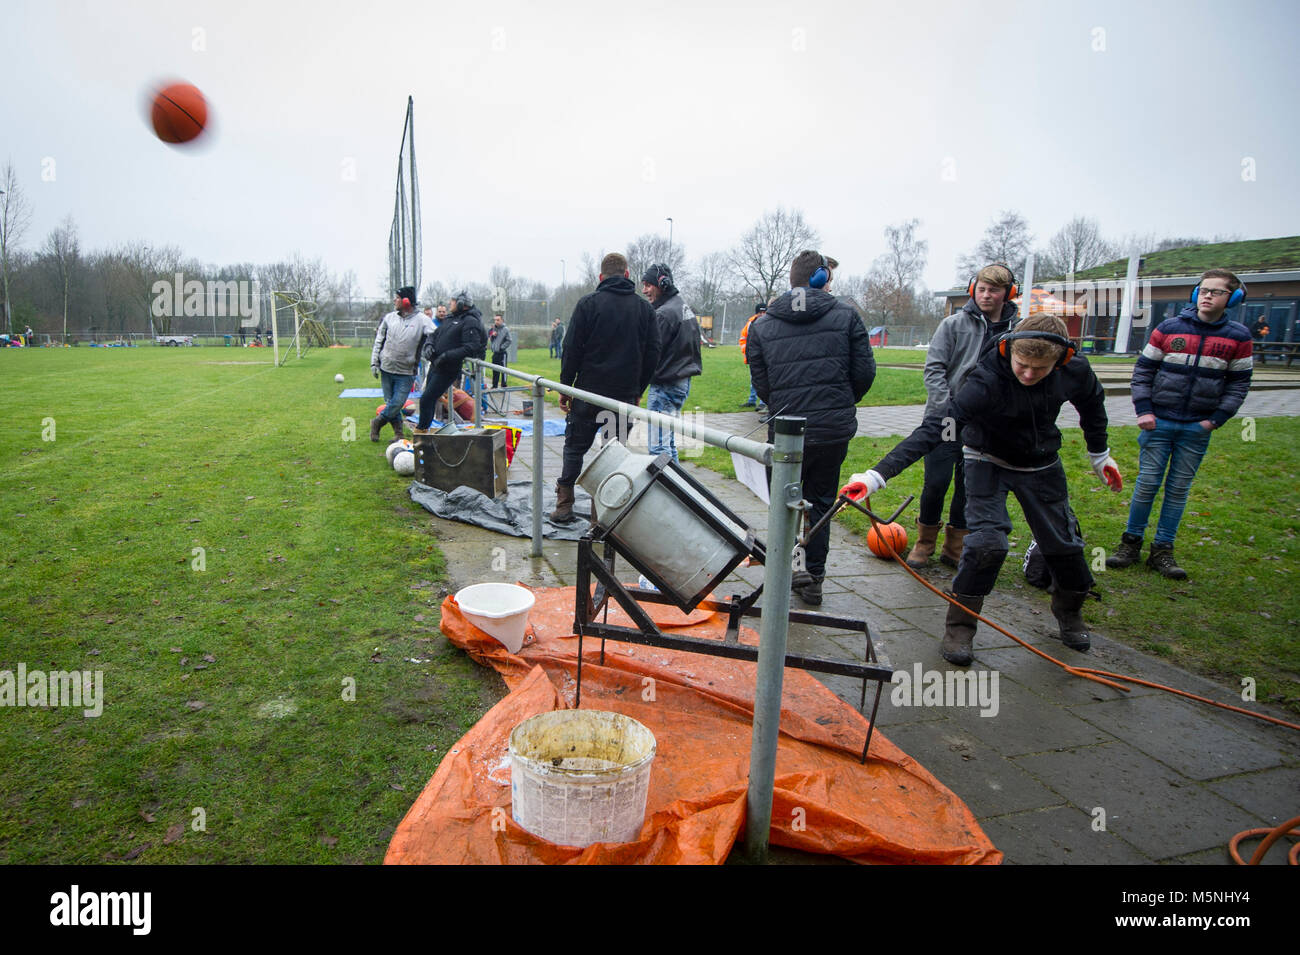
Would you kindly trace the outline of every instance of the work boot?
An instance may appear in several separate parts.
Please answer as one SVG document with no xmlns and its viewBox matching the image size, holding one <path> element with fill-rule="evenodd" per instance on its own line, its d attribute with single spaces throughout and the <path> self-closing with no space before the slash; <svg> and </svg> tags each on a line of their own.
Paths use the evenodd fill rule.
<svg viewBox="0 0 1300 955">
<path fill-rule="evenodd" d="M 825 576 L 817 576 L 805 571 L 797 571 L 792 576 L 791 591 L 805 603 L 816 606 L 822 604 L 822 584 Z"/>
<path fill-rule="evenodd" d="M 1115 569 L 1128 567 L 1139 560 L 1141 548 L 1143 541 L 1143 537 L 1123 532 L 1121 542 L 1115 553 L 1106 558 L 1105 564 L 1107 568 Z"/>
<path fill-rule="evenodd" d="M 965 595 L 949 592 L 949 596 L 953 597 L 972 612 L 968 612 L 950 603 L 947 610 L 944 634 L 941 651 L 943 657 L 947 662 L 960 666 L 969 666 L 973 661 L 972 645 L 977 626 L 976 614 L 982 610 L 985 596 Z"/>
<path fill-rule="evenodd" d="M 1060 630 L 1059 637 L 1066 646 L 1080 652 L 1087 652 L 1090 647 L 1090 637 L 1081 615 L 1081 609 L 1089 591 L 1070 591 L 1056 590 L 1052 596 L 1051 609 L 1058 622 Z"/>
<path fill-rule="evenodd" d="M 957 568 L 963 550 L 964 540 L 968 533 L 966 528 L 956 528 L 949 524 L 945 529 L 943 547 L 940 556 L 941 563 L 952 568 Z"/>
<path fill-rule="evenodd" d="M 404 419 L 399 412 L 399 416 L 391 422 L 397 440 L 404 440 L 406 437 L 404 426 Z"/>
<path fill-rule="evenodd" d="M 373 443 L 381 441 L 380 432 L 386 420 L 381 416 L 377 416 L 370 422 L 370 439 Z"/>
<path fill-rule="evenodd" d="M 940 526 L 924 524 L 917 520 L 918 539 L 906 559 L 906 563 L 911 567 L 920 569 L 927 566 L 934 553 Z"/>
<path fill-rule="evenodd" d="M 548 515 L 549 519 L 555 524 L 571 524 L 579 518 L 573 513 L 573 507 L 575 500 L 575 494 L 573 486 L 568 486 L 557 483 L 556 487 L 557 497 L 557 505 L 555 510 Z"/>
<path fill-rule="evenodd" d="M 1167 579 L 1178 580 L 1185 580 L 1189 576 L 1177 563 L 1173 555 L 1173 544 L 1161 544 L 1153 542 L 1147 564 L 1149 568 L 1155 570 Z"/>
</svg>

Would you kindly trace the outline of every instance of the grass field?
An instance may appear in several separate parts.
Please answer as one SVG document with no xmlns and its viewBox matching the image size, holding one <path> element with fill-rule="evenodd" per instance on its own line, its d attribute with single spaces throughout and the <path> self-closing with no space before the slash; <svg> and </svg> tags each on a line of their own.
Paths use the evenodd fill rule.
<svg viewBox="0 0 1300 955">
<path fill-rule="evenodd" d="M 8 411 L 0 442 L 7 517 L 0 596 L 5 612 L 0 671 L 102 670 L 103 715 L 86 718 L 81 709 L 0 707 L 0 862 L 96 862 L 134 857 L 146 862 L 379 862 L 390 834 L 447 749 L 498 697 L 499 681 L 449 645 L 437 630 L 443 565 L 429 522 L 366 434 L 374 400 L 340 401 L 333 375 L 343 371 L 350 385 L 370 385 L 368 349 L 319 351 L 275 370 L 266 351 L 221 348 L 145 349 L 35 349 L 0 353 L 0 402 Z M 343 417 L 355 417 L 354 440 Z"/>
<path fill-rule="evenodd" d="M 1106 635 L 1224 683 L 1227 694 L 1240 693 L 1244 677 L 1254 679 L 1256 697 L 1300 713 L 1300 598 L 1297 594 L 1297 557 L 1300 553 L 1300 498 L 1295 487 L 1300 463 L 1300 420 L 1288 418 L 1235 419 L 1215 434 L 1192 489 L 1174 552 L 1191 579 L 1181 582 L 1167 581 L 1138 564 L 1124 570 L 1106 570 L 1103 558 L 1116 547 L 1126 523 L 1131 486 L 1137 472 L 1136 427 L 1111 428 L 1110 445 L 1126 481 L 1123 493 L 1112 494 L 1097 481 L 1088 466 L 1081 431 L 1066 431 L 1061 455 L 1070 479 L 1071 501 L 1082 527 L 1101 602 L 1085 605 L 1085 620 Z M 1044 615 L 1049 613 L 1047 594 L 1025 584 L 1019 561 L 1031 539 L 1013 496 L 1008 505 L 1013 522 L 1012 551 L 1001 572 L 997 586 L 1042 602 Z M 875 512 L 888 515 L 910 494 L 919 495 L 924 474 L 920 462 L 897 477 L 872 500 Z M 844 478 L 871 467 L 898 442 L 898 438 L 855 438 L 843 469 Z M 734 477 L 729 454 L 707 446 L 696 462 Z M 851 508 L 837 518 L 857 533 L 866 534 L 869 521 Z M 917 504 L 913 503 L 900 520 L 914 539 Z M 1148 532 L 1148 545 L 1160 503 L 1158 496 Z"/>
</svg>

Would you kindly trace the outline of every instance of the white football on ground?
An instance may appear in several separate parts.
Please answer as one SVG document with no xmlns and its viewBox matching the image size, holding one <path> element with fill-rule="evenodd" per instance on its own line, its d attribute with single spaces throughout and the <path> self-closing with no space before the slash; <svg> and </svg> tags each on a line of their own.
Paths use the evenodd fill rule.
<svg viewBox="0 0 1300 955">
<path fill-rule="evenodd" d="M 409 440 L 403 439 L 401 440 L 395 440 L 386 448 L 385 455 L 388 463 L 393 464 L 395 456 L 402 451 L 413 451 L 413 445 Z"/>
<path fill-rule="evenodd" d="M 414 474 L 415 468 L 415 460 L 413 451 L 407 450 L 401 450 L 395 456 L 393 460 L 393 465 L 394 469 L 398 474 L 408 476 Z"/>
<path fill-rule="evenodd" d="M 336 383 L 343 383 L 345 379 L 343 374 L 340 373 L 335 375 L 334 379 Z"/>
</svg>

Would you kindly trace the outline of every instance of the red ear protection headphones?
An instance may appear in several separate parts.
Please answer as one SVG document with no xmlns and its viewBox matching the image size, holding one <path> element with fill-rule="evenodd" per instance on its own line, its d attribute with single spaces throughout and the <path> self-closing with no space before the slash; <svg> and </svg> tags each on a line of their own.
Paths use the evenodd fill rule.
<svg viewBox="0 0 1300 955">
<path fill-rule="evenodd" d="M 409 308 L 412 304 L 410 299 L 404 297 L 400 299 L 400 304 L 402 308 Z"/>
<path fill-rule="evenodd" d="M 1033 339 L 1044 340 L 1064 348 L 1063 355 L 1053 368 L 1060 368 L 1067 364 L 1077 353 L 1077 348 L 1072 340 L 1059 335 L 1043 331 L 1008 332 L 998 339 L 998 353 L 1004 358 L 1009 358 L 1010 353 L 1008 342 Z"/>
<path fill-rule="evenodd" d="M 1011 269 L 1007 266 L 1003 265 L 1011 276 L 1011 284 L 1004 301 L 1010 301 L 1019 296 L 1020 292 L 1017 281 Z M 978 280 L 978 273 L 969 280 L 967 291 L 969 296 L 973 298 Z"/>
</svg>

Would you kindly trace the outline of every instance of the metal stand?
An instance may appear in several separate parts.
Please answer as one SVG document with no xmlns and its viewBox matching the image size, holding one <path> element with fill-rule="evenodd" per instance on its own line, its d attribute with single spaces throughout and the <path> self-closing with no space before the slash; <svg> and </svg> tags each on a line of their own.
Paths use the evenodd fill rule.
<svg viewBox="0 0 1300 955">
<path fill-rule="evenodd" d="M 762 611 L 753 607 L 763 592 L 762 584 L 746 596 L 732 595 L 727 602 L 705 599 L 705 595 L 747 557 L 759 564 L 766 562 L 766 549 L 739 518 L 665 455 L 648 468 L 653 483 L 672 491 L 687 507 L 738 543 L 738 556 L 698 595 L 685 598 L 675 594 L 650 568 L 643 566 L 619 539 L 616 527 L 636 502 L 630 502 L 608 529 L 595 524 L 578 542 L 577 572 L 574 627 L 578 637 L 577 687 L 575 705 L 580 708 L 584 637 L 591 636 L 601 639 L 600 665 L 604 664 L 606 639 L 757 662 L 760 648 L 738 642 L 741 617 L 762 617 Z M 863 683 L 859 710 L 865 712 L 868 680 L 877 682 L 862 759 L 866 761 L 883 685 L 892 680 L 893 668 L 877 652 L 866 620 L 806 611 L 789 611 L 787 621 L 863 634 L 865 646 L 862 662 L 786 653 L 784 665 L 805 670 L 856 677 Z M 645 603 L 673 605 L 687 613 L 698 607 L 727 614 L 727 627 L 722 640 L 663 633 L 640 604 Z M 729 520 L 747 531 L 744 540 L 690 495 L 680 493 L 673 483 L 659 477 L 671 468 Z M 665 593 L 624 586 L 614 572 L 616 555 L 621 556 Z M 595 620 L 604 610 L 606 619 L 611 596 L 636 624 L 635 629 Z M 597 583 L 592 592 L 592 577 Z"/>
</svg>

